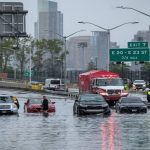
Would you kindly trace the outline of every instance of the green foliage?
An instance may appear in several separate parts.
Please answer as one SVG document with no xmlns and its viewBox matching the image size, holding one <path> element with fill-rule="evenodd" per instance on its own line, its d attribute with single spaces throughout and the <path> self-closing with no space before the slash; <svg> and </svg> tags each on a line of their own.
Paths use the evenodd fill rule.
<svg viewBox="0 0 150 150">
<path fill-rule="evenodd" d="M 9 38 L 4 38 L 0 43 L 0 65 L 3 71 L 5 72 L 6 71 L 8 66 L 8 62 L 10 61 L 11 55 L 14 55 L 14 49 L 12 48 L 14 43 L 15 43 L 15 39 Z"/>
<path fill-rule="evenodd" d="M 91 70 L 96 70 L 97 69 L 95 63 L 92 61 L 88 63 L 88 68 L 89 72 Z"/>
<path fill-rule="evenodd" d="M 0 66 L 2 69 L 2 71 L 6 70 L 10 70 L 11 69 L 7 69 L 9 65 L 8 64 L 9 61 L 12 61 L 11 56 L 13 56 L 14 61 L 16 58 L 17 62 L 16 63 L 17 69 L 22 75 L 24 71 L 24 70 L 28 65 L 30 57 L 30 52 L 32 56 L 32 64 L 33 68 L 36 68 L 39 72 L 42 71 L 43 67 L 47 68 L 47 69 L 55 74 L 55 72 L 59 74 L 62 69 L 63 64 L 64 60 L 64 56 L 65 56 L 63 51 L 63 42 L 59 40 L 55 39 L 56 40 L 48 40 L 44 39 L 40 40 L 33 40 L 33 39 L 30 35 L 29 37 L 16 39 L 11 38 L 7 38 L 3 39 L 0 43 Z M 13 45 L 17 43 L 17 49 L 15 49 L 14 50 Z M 45 55 L 47 57 L 44 57 L 44 53 Z"/>
<path fill-rule="evenodd" d="M 63 42 L 59 40 L 55 39 L 56 40 L 51 40 L 41 39 L 43 40 L 38 40 L 34 41 L 34 45 L 36 49 L 36 50 L 33 57 L 32 58 L 34 65 L 34 69 L 38 70 L 36 71 L 41 71 L 45 68 L 48 72 L 52 72 L 52 76 L 55 76 L 56 72 L 58 73 L 61 67 L 61 65 L 60 60 L 58 63 L 58 57 L 63 63 L 64 56 L 62 52 L 62 50 Z M 47 57 L 44 57 L 45 56 Z"/>
<path fill-rule="evenodd" d="M 141 70 L 146 72 L 150 72 L 150 62 L 145 62 L 141 68 Z"/>
</svg>

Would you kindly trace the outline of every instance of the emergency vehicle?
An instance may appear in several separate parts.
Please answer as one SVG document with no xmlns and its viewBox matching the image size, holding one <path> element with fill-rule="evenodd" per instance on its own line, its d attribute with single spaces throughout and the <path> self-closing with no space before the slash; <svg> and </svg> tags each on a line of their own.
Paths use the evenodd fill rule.
<svg viewBox="0 0 150 150">
<path fill-rule="evenodd" d="M 79 74 L 78 80 L 79 92 L 81 93 L 85 92 L 96 93 L 102 95 L 105 99 L 106 101 L 111 102 L 115 102 L 119 100 L 120 98 L 128 95 L 128 91 L 125 90 L 122 78 L 120 78 L 119 74 L 114 73 L 110 71 L 102 70 L 91 70 L 93 71 L 84 72 L 86 73 Z"/>
</svg>

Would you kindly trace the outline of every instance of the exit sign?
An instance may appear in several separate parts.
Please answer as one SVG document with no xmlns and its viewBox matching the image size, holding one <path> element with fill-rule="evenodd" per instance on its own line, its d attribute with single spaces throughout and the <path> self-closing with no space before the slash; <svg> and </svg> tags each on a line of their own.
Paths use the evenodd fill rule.
<svg viewBox="0 0 150 150">
<path fill-rule="evenodd" d="M 128 48 L 148 48 L 148 42 L 128 42 Z"/>
</svg>

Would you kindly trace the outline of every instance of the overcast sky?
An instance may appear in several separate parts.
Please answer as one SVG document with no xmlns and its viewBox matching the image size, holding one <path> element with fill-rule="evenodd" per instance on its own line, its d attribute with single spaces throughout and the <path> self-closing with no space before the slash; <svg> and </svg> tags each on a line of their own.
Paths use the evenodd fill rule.
<svg viewBox="0 0 150 150">
<path fill-rule="evenodd" d="M 51 0 L 58 3 L 58 10 L 62 12 L 64 17 L 64 36 L 67 36 L 81 29 L 85 29 L 87 31 L 78 33 L 77 32 L 76 36 L 81 35 L 91 35 L 91 31 L 105 31 L 98 28 L 97 27 L 87 24 L 80 24 L 76 22 L 80 21 L 84 21 L 93 23 L 97 25 L 109 29 L 107 28 L 112 28 L 126 22 L 130 22 L 137 21 L 140 23 L 138 24 L 133 24 L 135 25 L 129 24 L 125 25 L 111 31 L 111 41 L 116 42 L 122 47 L 127 47 L 127 42 L 131 41 L 132 38 L 133 40 L 133 35 L 137 33 L 137 31 L 142 30 L 149 30 L 150 21 L 150 17 L 148 17 L 132 10 L 129 10 L 117 9 L 116 6 L 122 6 L 131 7 L 146 13 L 150 15 L 150 0 Z M 29 11 L 28 12 L 26 21 L 27 23 L 27 33 L 33 35 L 34 33 L 34 23 L 37 19 L 37 0 L 0 0 L 1 2 L 8 1 L 19 1 L 24 3 L 24 9 Z"/>
</svg>

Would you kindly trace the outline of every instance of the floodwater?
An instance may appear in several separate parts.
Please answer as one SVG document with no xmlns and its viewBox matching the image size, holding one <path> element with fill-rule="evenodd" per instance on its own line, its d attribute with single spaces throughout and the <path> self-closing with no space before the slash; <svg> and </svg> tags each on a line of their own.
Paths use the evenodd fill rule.
<svg viewBox="0 0 150 150">
<path fill-rule="evenodd" d="M 146 150 L 150 149 L 150 110 L 145 114 L 120 114 L 116 113 L 113 109 L 111 115 L 107 117 L 104 117 L 100 115 L 92 115 L 79 117 L 73 115 L 72 106 L 73 108 L 73 100 L 71 100 L 58 97 L 58 98 L 53 96 L 52 101 L 55 101 L 56 108 L 56 112 L 51 114 L 47 117 L 45 117 L 41 114 L 32 114 L 24 113 L 23 106 L 25 101 L 29 95 L 33 95 L 38 97 L 41 94 L 33 93 L 21 93 L 18 91 L 12 91 L 0 90 L 0 93 L 10 93 L 17 96 L 19 100 L 20 104 L 19 115 L 6 115 L 0 116 L 0 150 L 80 150 L 131 150 Z"/>
</svg>

